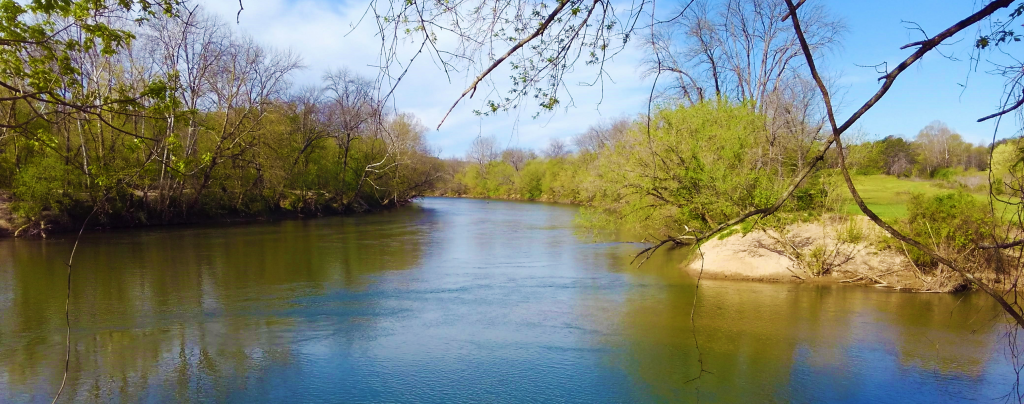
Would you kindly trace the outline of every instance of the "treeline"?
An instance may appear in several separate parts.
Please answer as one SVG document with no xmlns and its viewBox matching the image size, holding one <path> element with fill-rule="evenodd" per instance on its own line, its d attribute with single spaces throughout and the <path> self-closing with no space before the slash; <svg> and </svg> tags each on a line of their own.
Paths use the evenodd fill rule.
<svg viewBox="0 0 1024 404">
<path fill-rule="evenodd" d="M 770 205 L 781 193 L 795 173 L 804 168 L 811 150 L 821 145 L 822 134 L 803 126 L 777 127 L 751 103 L 737 103 L 720 100 L 665 106 L 653 112 L 650 122 L 643 116 L 596 125 L 572 139 L 572 146 L 555 139 L 540 153 L 517 148 L 501 150 L 493 137 L 478 137 L 465 158 L 446 160 L 448 174 L 436 192 L 446 195 L 567 202 L 589 205 L 584 214 L 591 220 L 652 230 L 708 229 L 730 219 L 741 212 Z M 795 200 L 784 209 L 791 211 L 817 211 L 824 207 L 830 192 L 820 170 L 810 176 L 797 191 Z"/>
<path fill-rule="evenodd" d="M 646 169 L 654 170 L 654 160 L 664 160 L 662 166 L 680 165 L 688 173 L 697 162 L 684 163 L 674 143 L 712 128 L 694 128 L 689 120 L 679 126 L 662 122 L 667 114 L 692 115 L 702 113 L 713 115 L 725 114 L 738 106 L 722 101 L 690 106 L 683 104 L 663 109 L 656 114 L 654 125 L 669 125 L 657 128 L 650 133 L 681 137 L 677 139 L 662 139 L 667 150 L 654 150 L 650 143 L 643 152 L 637 150 L 641 145 L 633 144 L 623 150 L 632 132 L 641 132 L 647 137 L 647 120 L 642 116 L 632 119 L 622 118 L 592 126 L 583 133 L 572 137 L 568 143 L 555 139 L 541 152 L 519 148 L 501 149 L 495 137 L 477 137 L 464 159 L 447 159 L 448 179 L 437 189 L 440 194 L 496 198 L 551 201 L 586 204 L 594 203 L 603 189 L 607 188 L 608 174 L 615 176 L 615 167 L 605 167 L 612 157 L 626 153 L 645 153 L 652 162 Z M 885 175 L 949 180 L 964 173 L 989 170 L 990 147 L 967 143 L 944 123 L 937 121 L 925 126 L 913 140 L 892 136 L 846 146 L 847 160 L 852 172 L 859 175 Z M 709 135 L 701 142 L 709 151 L 724 152 L 723 148 L 736 142 L 747 142 L 750 150 L 731 153 L 750 153 L 748 164 L 767 178 L 782 180 L 805 166 L 810 153 L 819 146 L 827 134 L 811 132 L 806 125 L 797 131 L 774 128 L 769 118 L 749 104 L 750 113 L 760 116 L 762 127 L 752 128 L 747 134 L 730 138 Z M 1014 148 L 1002 141 L 996 146 L 998 156 L 1006 153 L 1008 162 L 995 164 L 1005 166 L 1016 161 Z M 823 169 L 838 167 L 838 159 L 828 154 Z M 708 164 L 718 164 L 722 160 L 716 157 Z M 996 167 L 997 171 L 1008 172 L 1008 167 Z M 620 169 L 632 169 L 628 164 Z"/>
<path fill-rule="evenodd" d="M 48 227 L 80 222 L 95 208 L 99 222 L 124 225 L 186 221 L 228 215 L 259 216 L 282 211 L 310 214 L 372 210 L 402 204 L 431 188 L 442 166 L 423 139 L 425 129 L 412 114 L 388 112 L 372 81 L 345 70 L 327 72 L 319 85 L 296 88 L 288 79 L 302 65 L 295 55 L 266 47 L 234 32 L 225 22 L 196 7 L 179 6 L 135 24 L 129 11 L 103 18 L 104 23 L 125 33 L 121 46 L 62 46 L 64 65 L 45 66 L 64 82 L 54 90 L 31 92 L 40 85 L 30 73 L 4 79 L 0 99 L 0 193 L 7 193 L 18 230 L 43 231 Z M 51 24 L 67 28 L 56 32 L 55 43 L 68 45 L 90 27 L 50 15 Z M 19 55 L 26 71 L 41 60 L 38 47 L 22 46 Z"/>
<path fill-rule="evenodd" d="M 946 179 L 964 171 L 983 171 L 989 169 L 990 148 L 982 145 L 974 145 L 965 141 L 942 121 L 935 121 L 926 126 L 911 140 L 895 136 L 890 136 L 877 140 L 851 145 L 847 150 L 850 169 L 857 174 L 868 175 L 883 174 L 901 177 L 912 177 Z"/>
</svg>

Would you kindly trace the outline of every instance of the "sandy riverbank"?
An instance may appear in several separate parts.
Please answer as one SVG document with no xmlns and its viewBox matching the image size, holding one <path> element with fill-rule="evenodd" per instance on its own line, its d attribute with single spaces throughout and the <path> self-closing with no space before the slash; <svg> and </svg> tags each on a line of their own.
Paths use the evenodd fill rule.
<svg viewBox="0 0 1024 404">
<path fill-rule="evenodd" d="M 730 279 L 772 282 L 834 282 L 871 284 L 903 289 L 928 289 L 928 282 L 903 252 L 879 248 L 880 240 L 888 236 L 865 217 L 825 218 L 818 222 L 791 225 L 782 230 L 756 230 L 745 235 L 738 232 L 723 238 L 715 238 L 704 243 L 692 262 L 683 265 L 684 269 L 695 276 L 699 273 L 703 279 Z"/>
</svg>

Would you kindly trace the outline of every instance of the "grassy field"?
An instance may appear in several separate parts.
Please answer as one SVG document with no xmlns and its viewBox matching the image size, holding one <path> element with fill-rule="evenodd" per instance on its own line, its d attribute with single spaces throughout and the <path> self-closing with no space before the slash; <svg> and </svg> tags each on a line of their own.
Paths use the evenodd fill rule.
<svg viewBox="0 0 1024 404">
<path fill-rule="evenodd" d="M 941 182 L 909 179 L 900 179 L 893 176 L 881 175 L 870 175 L 868 176 L 853 176 L 854 183 L 867 205 L 882 218 L 886 220 L 903 218 L 907 216 L 907 206 L 912 194 L 917 193 L 932 196 L 944 193 L 954 192 L 954 190 L 943 186 Z M 846 208 L 848 213 L 855 214 L 863 214 L 851 199 Z M 984 193 L 973 193 L 977 198 L 987 204 L 988 196 Z M 844 188 L 842 192 L 848 192 Z"/>
</svg>

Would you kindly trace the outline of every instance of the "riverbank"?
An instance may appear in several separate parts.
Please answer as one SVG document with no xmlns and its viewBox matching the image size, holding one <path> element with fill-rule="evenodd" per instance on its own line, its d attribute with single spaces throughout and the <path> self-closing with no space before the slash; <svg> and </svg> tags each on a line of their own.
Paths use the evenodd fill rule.
<svg viewBox="0 0 1024 404">
<path fill-rule="evenodd" d="M 12 213 L 10 210 L 10 204 L 11 198 L 7 193 L 0 191 L 0 238 L 8 237 L 13 235 L 13 224 L 14 218 Z"/>
<path fill-rule="evenodd" d="M 527 198 L 512 194 L 504 196 L 476 196 L 468 194 L 446 193 L 433 193 L 426 196 L 434 197 L 451 198 L 458 198 L 484 200 L 514 201 L 517 202 L 537 202 L 561 204 L 570 205 L 583 206 L 588 204 L 579 201 L 553 198 L 545 195 L 543 195 L 537 198 Z"/>
<path fill-rule="evenodd" d="M 680 264 L 681 268 L 692 275 L 706 279 L 737 280 L 776 283 L 834 283 L 872 285 L 902 290 L 950 292 L 964 288 L 964 280 L 953 274 L 926 275 L 909 259 L 906 252 L 887 247 L 891 237 L 866 217 L 858 215 L 827 215 L 816 221 L 795 223 L 780 230 L 756 230 L 743 234 L 738 226 L 703 243 L 698 253 L 693 254 L 691 260 Z M 439 197 L 540 202 L 579 205 L 583 204 L 560 201 L 523 199 L 512 196 L 483 198 L 466 195 L 441 195 Z"/>
<path fill-rule="evenodd" d="M 128 215 L 92 217 L 86 228 L 91 231 L 119 229 L 142 228 L 162 226 L 209 224 L 234 224 L 238 225 L 287 220 L 297 220 L 323 217 L 377 213 L 392 210 L 409 204 L 413 200 L 407 200 L 380 206 L 369 207 L 359 210 L 347 210 L 329 206 L 322 206 L 309 212 L 280 208 L 256 213 L 230 212 L 194 214 L 187 217 L 174 216 L 169 219 L 145 220 L 146 216 L 140 217 Z M 46 219 L 41 222 L 28 221 L 14 215 L 10 208 L 11 197 L 0 191 L 0 238 L 46 238 L 50 235 L 77 232 L 81 227 L 87 215 L 49 215 L 51 219 Z M 77 210 L 87 212 L 91 207 Z M 148 215 L 155 219 L 159 215 Z"/>
<path fill-rule="evenodd" d="M 818 221 L 793 224 L 780 229 L 757 230 L 744 234 L 735 229 L 702 244 L 692 261 L 681 265 L 687 273 L 707 279 L 726 279 L 768 282 L 795 282 L 864 284 L 903 290 L 938 292 L 949 292 L 962 289 L 966 283 L 958 275 L 948 272 L 925 275 L 908 257 L 907 252 L 888 247 L 891 237 L 864 216 L 827 216 Z"/>
</svg>

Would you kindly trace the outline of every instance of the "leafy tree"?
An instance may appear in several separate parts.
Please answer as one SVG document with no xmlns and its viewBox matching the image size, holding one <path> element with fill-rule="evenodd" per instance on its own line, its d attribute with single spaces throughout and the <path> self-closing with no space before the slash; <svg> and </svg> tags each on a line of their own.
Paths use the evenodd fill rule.
<svg viewBox="0 0 1024 404">
<path fill-rule="evenodd" d="M 702 102 L 689 107 L 682 106 L 660 109 L 652 116 L 650 133 L 639 121 L 613 148 L 606 151 L 600 163 L 601 176 L 610 192 L 607 198 L 598 199 L 597 205 L 619 220 L 635 226 L 680 233 L 686 229 L 710 229 L 743 211 L 762 207 L 774 201 L 781 185 L 768 169 L 759 164 L 759 150 L 765 150 L 765 116 L 753 112 L 749 104 L 736 104 L 721 100 Z"/>
<path fill-rule="evenodd" d="M 81 53 L 96 52 L 103 56 L 111 56 L 127 48 L 136 37 L 135 32 L 124 27 L 121 22 L 143 22 L 161 15 L 173 15 L 179 2 L 175 0 L 131 0 L 115 1 L 71 0 L 17 2 L 13 0 L 2 0 L 0 4 L 0 99 L 14 108 L 24 108 L 24 114 L 8 114 L 6 121 L 0 122 L 0 128 L 19 128 L 37 119 L 46 119 L 62 107 L 97 116 L 120 105 L 134 103 L 140 96 L 151 95 L 157 96 L 166 91 L 165 83 L 153 81 L 141 93 L 125 88 L 99 97 L 96 90 L 84 85 L 82 65 L 74 63 Z M 43 109 L 33 105 L 47 105 Z"/>
</svg>

